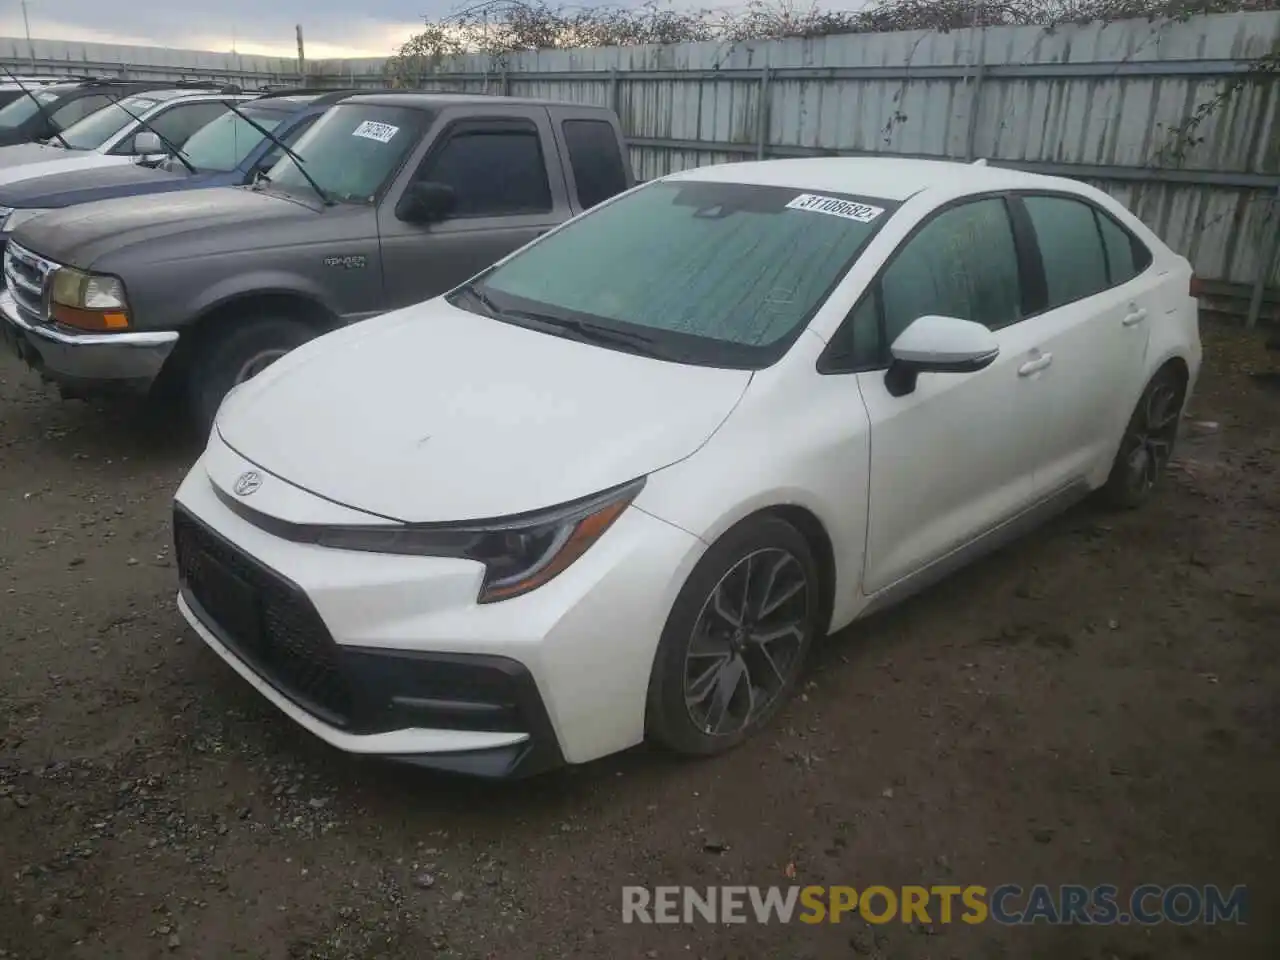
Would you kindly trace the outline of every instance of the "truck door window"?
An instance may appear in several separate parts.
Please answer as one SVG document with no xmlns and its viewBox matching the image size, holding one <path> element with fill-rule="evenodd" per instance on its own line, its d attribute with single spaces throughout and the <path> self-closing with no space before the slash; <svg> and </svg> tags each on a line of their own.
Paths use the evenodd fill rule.
<svg viewBox="0 0 1280 960">
<path fill-rule="evenodd" d="M 458 195 L 453 217 L 499 216 L 551 212 L 552 200 L 538 129 L 531 123 L 520 121 L 505 121 L 497 124 L 467 125 L 455 130 L 424 164 L 417 179 L 448 184 Z"/>
<path fill-rule="evenodd" d="M 585 210 L 628 189 L 625 168 L 613 126 L 607 122 L 599 120 L 567 120 L 561 123 L 579 202 Z"/>
</svg>

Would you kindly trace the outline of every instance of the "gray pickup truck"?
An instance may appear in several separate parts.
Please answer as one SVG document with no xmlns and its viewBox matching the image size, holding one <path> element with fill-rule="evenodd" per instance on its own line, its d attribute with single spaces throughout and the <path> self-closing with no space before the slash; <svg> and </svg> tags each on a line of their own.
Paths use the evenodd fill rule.
<svg viewBox="0 0 1280 960">
<path fill-rule="evenodd" d="M 331 109 L 253 186 L 215 188 L 89 203 L 33 218 L 15 231 L 4 255 L 5 292 L 0 297 L 0 333 L 16 353 L 72 398 L 107 392 L 159 392 L 185 399 L 198 425 L 206 431 L 225 392 L 296 346 L 328 330 L 439 295 L 563 221 L 635 184 L 617 118 L 605 108 L 530 100 L 443 94 L 387 93 L 354 96 Z"/>
</svg>

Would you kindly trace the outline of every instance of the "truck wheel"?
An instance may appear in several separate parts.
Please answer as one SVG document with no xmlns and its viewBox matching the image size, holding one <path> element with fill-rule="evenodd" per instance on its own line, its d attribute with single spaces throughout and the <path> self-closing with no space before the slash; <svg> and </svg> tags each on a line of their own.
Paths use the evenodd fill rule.
<svg viewBox="0 0 1280 960">
<path fill-rule="evenodd" d="M 211 430 L 216 413 L 225 395 L 235 386 L 247 380 L 293 349 L 314 338 L 316 332 L 302 323 L 280 318 L 264 318 L 231 325 L 199 346 L 191 368 L 188 386 L 190 411 L 198 429 L 205 435 Z"/>
</svg>

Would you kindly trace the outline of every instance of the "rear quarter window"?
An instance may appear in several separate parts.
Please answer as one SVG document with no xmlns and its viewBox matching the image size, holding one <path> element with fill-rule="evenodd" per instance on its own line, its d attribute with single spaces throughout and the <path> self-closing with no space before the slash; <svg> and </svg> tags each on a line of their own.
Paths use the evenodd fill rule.
<svg viewBox="0 0 1280 960">
<path fill-rule="evenodd" d="M 572 170 L 579 202 L 584 209 L 588 209 L 624 191 L 627 187 L 625 166 L 620 150 L 617 136 L 612 125 L 604 120 L 565 120 L 562 124 L 563 135 L 568 148 L 570 165 Z"/>
</svg>

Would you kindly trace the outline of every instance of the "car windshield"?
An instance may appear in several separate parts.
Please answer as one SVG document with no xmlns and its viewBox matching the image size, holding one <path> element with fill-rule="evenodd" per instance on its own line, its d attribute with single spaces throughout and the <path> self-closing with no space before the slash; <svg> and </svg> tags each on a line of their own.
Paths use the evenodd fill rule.
<svg viewBox="0 0 1280 960">
<path fill-rule="evenodd" d="M 52 91 L 29 90 L 32 95 L 22 94 L 16 99 L 0 109 L 0 129 L 9 129 L 19 127 L 37 113 L 42 108 L 47 112 L 52 110 L 54 105 L 63 94 Z"/>
<path fill-rule="evenodd" d="M 134 120 L 129 113 L 141 118 L 158 104 L 158 100 L 143 96 L 135 96 L 121 99 L 119 103 L 113 103 L 89 115 L 62 131 L 61 137 L 71 149 L 92 150 L 101 146 Z"/>
<path fill-rule="evenodd" d="M 332 200 L 341 202 L 372 203 L 397 169 L 431 117 L 429 112 L 419 109 L 359 104 L 340 104 L 327 112 L 292 148 L 303 159 L 306 170 Z M 268 172 L 267 177 L 272 186 L 292 191 L 311 193 L 312 189 L 292 158 L 285 156 Z"/>
<path fill-rule="evenodd" d="M 458 305 L 517 323 L 527 320 L 608 344 L 611 336 L 626 349 L 625 340 L 649 345 L 649 352 L 685 362 L 750 369 L 764 367 L 780 358 L 896 205 L 886 200 L 781 187 L 699 181 L 658 181 L 598 208 L 483 274 L 452 298 Z"/>
<path fill-rule="evenodd" d="M 201 172 L 211 171 L 228 172 L 235 169 L 263 138 L 262 133 L 254 127 L 253 123 L 268 131 L 273 131 L 286 115 L 278 110 L 268 110 L 240 107 L 240 111 L 254 122 L 228 111 L 195 132 L 183 145 L 183 152 L 194 167 Z"/>
</svg>

